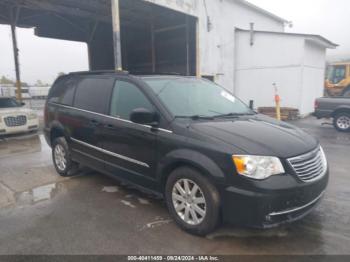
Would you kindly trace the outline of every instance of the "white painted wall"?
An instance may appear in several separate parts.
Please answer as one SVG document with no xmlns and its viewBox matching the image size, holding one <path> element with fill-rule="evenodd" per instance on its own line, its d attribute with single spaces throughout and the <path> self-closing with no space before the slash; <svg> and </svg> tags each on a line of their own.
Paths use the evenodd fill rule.
<svg viewBox="0 0 350 262">
<path fill-rule="evenodd" d="M 214 75 L 217 82 L 229 90 L 233 91 L 234 83 L 235 39 L 235 28 L 249 29 L 249 23 L 253 22 L 257 30 L 275 31 L 280 32 L 284 31 L 284 23 L 243 4 L 238 0 L 206 0 L 208 14 L 213 25 L 212 31 L 208 32 L 207 27 L 207 15 L 204 6 L 204 0 L 143 0 L 156 4 L 197 17 L 199 24 L 199 39 L 200 61 L 200 71 L 202 75 Z"/>
<path fill-rule="evenodd" d="M 207 15 L 204 5 L 204 0 L 143 0 L 194 16 L 198 18 L 199 28 L 200 70 L 202 75 L 214 75 L 217 83 L 234 92 L 247 103 L 253 98 L 257 107 L 274 105 L 274 92 L 273 83 L 277 84 L 282 100 L 282 106 L 298 108 L 302 114 L 307 114 L 313 111 L 314 98 L 322 96 L 323 88 L 323 78 L 325 63 L 325 48 L 315 44 L 314 40 L 310 40 L 294 35 L 290 35 L 255 33 L 255 45 L 250 47 L 250 37 L 249 32 L 235 31 L 236 28 L 249 29 L 250 23 L 254 23 L 255 30 L 261 31 L 284 32 L 284 23 L 245 4 L 240 0 L 206 0 L 208 14 L 213 25 L 212 31 L 208 32 L 207 27 Z"/>
<path fill-rule="evenodd" d="M 281 101 L 283 107 L 292 107 L 300 110 L 301 115 L 306 115 L 314 111 L 314 100 L 322 95 L 323 91 L 323 84 L 325 68 L 325 60 L 326 48 L 315 44 L 314 41 L 306 39 L 303 36 L 263 33 L 256 32 L 254 45 L 250 46 L 250 33 L 245 31 L 237 31 L 236 77 L 234 93 L 246 103 L 254 99 L 256 107 L 270 106 L 274 106 L 274 91 L 273 82 L 277 85 Z"/>
<path fill-rule="evenodd" d="M 315 44 L 313 42 L 306 40 L 304 53 L 305 57 L 303 70 L 302 75 L 303 80 L 301 89 L 302 89 L 301 110 L 305 115 L 313 111 L 314 111 L 314 102 L 316 98 L 323 96 L 324 86 L 325 73 L 326 61 L 326 52 L 325 48 Z"/>
</svg>

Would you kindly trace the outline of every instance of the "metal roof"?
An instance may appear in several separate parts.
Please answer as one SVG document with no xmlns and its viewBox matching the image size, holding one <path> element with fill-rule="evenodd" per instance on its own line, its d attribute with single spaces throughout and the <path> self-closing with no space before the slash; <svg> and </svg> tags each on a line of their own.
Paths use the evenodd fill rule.
<svg viewBox="0 0 350 262">
<path fill-rule="evenodd" d="M 251 3 L 245 0 L 233 0 L 240 3 L 256 11 L 268 16 L 273 19 L 284 23 L 289 23 L 291 22 L 274 14 L 266 10 Z"/>
<path fill-rule="evenodd" d="M 292 36 L 303 37 L 307 40 L 314 41 L 328 48 L 330 48 L 334 49 L 339 46 L 339 45 L 332 42 L 324 37 L 320 35 L 311 34 L 295 33 L 278 32 L 272 31 L 260 31 L 254 30 L 254 34 L 255 33 L 274 34 L 288 36 Z M 238 28 L 235 30 L 245 32 L 250 32 L 250 30 L 241 29 Z"/>
</svg>

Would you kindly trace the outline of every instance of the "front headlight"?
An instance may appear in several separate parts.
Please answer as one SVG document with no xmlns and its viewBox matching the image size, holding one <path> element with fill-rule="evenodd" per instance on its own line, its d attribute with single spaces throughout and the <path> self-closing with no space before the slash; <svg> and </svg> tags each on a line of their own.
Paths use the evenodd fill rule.
<svg viewBox="0 0 350 262">
<path fill-rule="evenodd" d="M 38 118 L 38 115 L 36 113 L 32 112 L 27 115 L 28 120 L 33 120 Z"/>
<path fill-rule="evenodd" d="M 277 175 L 285 173 L 283 166 L 279 158 L 275 157 L 261 156 L 239 155 L 233 155 L 232 158 L 236 167 L 238 174 L 251 178 L 259 180 L 265 179 L 273 175 Z"/>
</svg>

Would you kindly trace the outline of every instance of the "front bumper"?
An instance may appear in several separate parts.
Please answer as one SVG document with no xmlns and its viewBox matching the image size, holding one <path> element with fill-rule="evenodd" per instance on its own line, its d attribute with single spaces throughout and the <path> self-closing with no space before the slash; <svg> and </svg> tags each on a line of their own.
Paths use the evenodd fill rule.
<svg viewBox="0 0 350 262">
<path fill-rule="evenodd" d="M 289 187 L 282 190 L 278 189 L 264 190 L 244 190 L 231 186 L 224 189 L 222 193 L 223 207 L 223 217 L 225 222 L 235 224 L 258 228 L 268 228 L 295 221 L 301 219 L 313 210 L 321 200 L 325 192 L 328 183 L 329 175 L 329 170 L 327 174 L 315 182 L 306 183 L 296 182 L 295 186 Z"/>
<path fill-rule="evenodd" d="M 34 119 L 32 120 L 28 120 L 26 124 L 25 125 L 17 126 L 10 127 L 5 125 L 5 123 L 0 123 L 0 135 L 14 134 L 23 133 L 34 131 L 37 131 L 39 128 L 39 119 Z"/>
</svg>

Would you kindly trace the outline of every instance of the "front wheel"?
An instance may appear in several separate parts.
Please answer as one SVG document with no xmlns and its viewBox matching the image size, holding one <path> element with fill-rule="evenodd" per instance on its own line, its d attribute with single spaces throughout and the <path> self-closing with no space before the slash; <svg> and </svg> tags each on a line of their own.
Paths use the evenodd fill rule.
<svg viewBox="0 0 350 262">
<path fill-rule="evenodd" d="M 176 223 L 183 229 L 189 233 L 202 236 L 210 233 L 215 229 L 218 224 L 219 220 L 220 199 L 219 194 L 214 185 L 200 173 L 194 169 L 186 167 L 182 167 L 177 169 L 171 173 L 167 181 L 166 188 L 166 200 L 169 211 Z"/>
<path fill-rule="evenodd" d="M 338 131 L 343 132 L 350 132 L 350 113 L 346 112 L 340 112 L 339 114 L 338 112 L 334 118 L 334 123 L 333 121 L 334 126 Z"/>
</svg>

